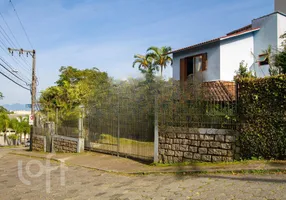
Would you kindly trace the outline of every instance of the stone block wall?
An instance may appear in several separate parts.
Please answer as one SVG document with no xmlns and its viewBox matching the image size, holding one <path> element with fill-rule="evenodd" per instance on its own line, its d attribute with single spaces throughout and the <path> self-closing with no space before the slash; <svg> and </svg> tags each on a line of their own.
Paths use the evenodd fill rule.
<svg viewBox="0 0 286 200">
<path fill-rule="evenodd" d="M 37 135 L 33 135 L 33 139 L 32 146 L 33 151 L 41 151 L 46 152 L 46 137 L 44 136 Z"/>
<path fill-rule="evenodd" d="M 55 152 L 70 153 L 75 153 L 82 152 L 84 148 L 84 143 L 82 138 L 74 138 L 62 136 L 56 135 L 55 134 L 52 138 L 53 149 Z"/>
<path fill-rule="evenodd" d="M 159 162 L 168 163 L 172 163 L 194 161 L 218 162 L 223 161 L 233 161 L 235 157 L 238 153 L 239 149 L 236 145 L 236 134 L 234 131 L 223 129 L 195 129 L 185 128 L 170 127 L 166 128 L 159 128 Z"/>
</svg>

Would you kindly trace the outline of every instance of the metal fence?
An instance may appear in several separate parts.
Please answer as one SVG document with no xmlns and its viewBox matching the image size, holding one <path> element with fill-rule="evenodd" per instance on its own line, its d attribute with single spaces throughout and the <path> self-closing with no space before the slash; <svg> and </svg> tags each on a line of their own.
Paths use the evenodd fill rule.
<svg viewBox="0 0 286 200">
<path fill-rule="evenodd" d="M 150 85 L 135 83 L 125 83 L 112 88 L 101 95 L 101 100 L 91 100 L 82 112 L 75 115 L 76 117 L 72 120 L 64 120 L 60 117 L 54 117 L 54 134 L 72 137 L 85 137 L 85 149 L 90 150 L 99 151 L 124 156 L 142 159 L 152 161 L 154 157 L 154 142 L 159 138 L 154 138 L 156 130 L 160 127 L 166 126 L 198 128 L 235 129 L 236 127 L 237 92 L 236 85 L 232 82 L 226 82 L 218 81 L 203 83 L 188 82 L 184 85 L 175 81 L 163 81 Z M 38 133 L 45 134 L 46 128 L 39 128 Z M 155 117 L 156 115 L 157 123 L 155 123 Z"/>
<path fill-rule="evenodd" d="M 237 91 L 235 82 L 219 81 L 214 81 L 212 82 L 208 82 L 197 84 L 188 82 L 183 86 L 175 83 L 167 87 L 160 88 L 158 96 L 158 102 L 159 124 L 161 126 L 190 127 L 191 128 L 205 128 L 228 129 L 235 129 L 236 127 Z"/>
<path fill-rule="evenodd" d="M 79 115 L 73 119 L 69 120 L 66 120 L 56 117 L 56 119 L 52 120 L 48 120 L 45 118 L 41 118 L 40 114 L 39 116 L 38 114 L 36 117 L 36 123 L 34 129 L 36 135 L 55 135 L 53 134 L 64 136 L 77 138 L 80 137 L 79 125 L 80 115 Z"/>
<path fill-rule="evenodd" d="M 80 117 L 79 117 L 72 120 L 62 120 L 57 123 L 55 123 L 55 134 L 63 136 L 71 137 L 76 138 L 80 137 L 79 123 Z"/>
<path fill-rule="evenodd" d="M 133 89 L 135 90 L 121 89 L 123 90 L 108 93 L 101 104 L 95 105 L 89 110 L 88 114 L 84 120 L 85 145 L 87 149 L 89 149 L 106 152 L 131 157 L 147 160 L 153 160 L 154 144 L 154 101 L 153 96 L 139 90 Z"/>
<path fill-rule="evenodd" d="M 106 93 L 105 98 L 100 104 L 91 104 L 88 114 L 84 120 L 84 128 L 86 148 L 89 149 L 111 153 L 117 155 L 122 155 L 149 160 L 153 160 L 154 152 L 154 144 L 155 116 L 158 116 L 158 122 L 159 126 L 168 126 L 198 128 L 235 129 L 236 125 L 235 117 L 236 115 L 236 85 L 232 82 L 222 82 L 220 81 L 196 84 L 192 83 L 187 83 L 182 89 L 182 85 L 177 82 L 169 81 L 162 84 L 152 85 L 152 87 L 141 87 L 137 85 L 127 89 L 123 87 Z"/>
</svg>

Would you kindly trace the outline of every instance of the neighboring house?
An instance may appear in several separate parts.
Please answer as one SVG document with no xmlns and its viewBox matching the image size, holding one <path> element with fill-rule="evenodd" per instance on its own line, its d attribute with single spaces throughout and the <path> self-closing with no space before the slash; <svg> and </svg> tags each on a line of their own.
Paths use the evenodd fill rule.
<svg viewBox="0 0 286 200">
<path fill-rule="evenodd" d="M 261 77 L 269 75 L 269 69 L 268 60 L 263 52 L 271 45 L 274 52 L 279 48 L 281 48 L 282 39 L 279 38 L 282 34 L 286 32 L 286 14 L 278 10 L 274 11 L 276 12 L 252 20 L 251 24 L 228 33 L 224 36 L 183 48 L 172 51 L 173 57 L 173 78 L 182 82 L 186 81 L 188 77 L 194 77 L 194 80 L 201 82 L 232 81 L 236 70 L 238 70 L 240 62 L 243 60 L 247 63 L 250 70 L 254 71 L 258 77 Z M 282 10 L 286 13 L 286 9 Z"/>
<path fill-rule="evenodd" d="M 26 112 L 28 111 L 25 112 L 21 111 L 23 112 L 16 111 L 15 110 L 13 114 L 9 114 L 8 117 L 11 119 L 15 119 L 16 118 L 19 122 L 20 118 L 25 119 L 29 120 L 27 119 L 29 119 L 29 114 L 32 112 Z"/>
</svg>

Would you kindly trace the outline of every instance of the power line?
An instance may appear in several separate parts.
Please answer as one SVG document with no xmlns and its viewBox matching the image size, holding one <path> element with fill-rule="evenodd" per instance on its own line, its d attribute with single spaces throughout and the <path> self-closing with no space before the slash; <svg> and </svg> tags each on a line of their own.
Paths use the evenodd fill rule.
<svg viewBox="0 0 286 200">
<path fill-rule="evenodd" d="M 12 1 L 10 0 L 10 2 L 20 23 L 21 26 L 26 36 L 29 43 L 30 43 L 31 47 L 33 47 L 33 46 L 28 35 L 18 14 Z M 16 62 L 20 67 L 20 60 L 21 58 L 22 62 L 28 66 L 28 68 L 24 67 L 26 66 L 24 64 L 23 67 L 29 74 L 31 70 L 31 65 L 27 60 L 25 57 L 21 56 L 20 55 L 20 59 L 16 61 Z M 13 41 L 2 27 L 1 25 L 1 29 L 3 30 L 4 34 L 1 32 L 4 37 L 12 47 L 16 47 L 15 43 Z M 15 40 L 18 46 L 20 47 L 20 45 L 12 31 L 10 27 L 6 21 L 1 12 L 0 14 L 10 33 Z M 12 56 L 15 61 L 15 56 L 14 58 L 12 54 Z M 11 56 L 10 53 L 9 56 Z M 3 44 L 5 47 L 4 43 Z M 17 61 L 19 61 L 19 64 L 18 62 Z M 6 38 L 5 36 L 6 34 Z M 29 69 L 27 70 L 25 69 Z M 6 47 L 7 49 L 7 46 Z"/>
<path fill-rule="evenodd" d="M 16 42 L 19 47 L 21 46 L 18 42 L 15 36 L 10 28 L 10 26 L 9 26 L 1 12 L 0 11 L 0 16 L 1 16 L 9 31 L 11 35 L 12 35 Z"/>
<path fill-rule="evenodd" d="M 1 42 L 0 46 L 2 44 L 1 48 L 2 48 L 3 51 L 6 51 L 4 52 L 10 56 L 12 55 L 9 55 L 7 51 L 8 47 L 2 39 L 0 36 L 0 44 Z M 21 62 L 21 66 L 20 63 L 20 59 L 19 61 L 18 58 L 14 57 L 13 58 L 18 65 L 23 67 L 25 70 L 28 70 L 27 73 L 28 71 L 29 73 L 29 68 L 25 67 Z"/>
<path fill-rule="evenodd" d="M 28 41 L 32 48 L 33 50 L 33 46 L 25 29 L 22 22 L 21 21 L 19 16 L 12 1 L 13 0 L 10 0 L 10 2 L 18 19 L 18 21 L 19 21 L 22 28 L 25 34 Z"/>
<path fill-rule="evenodd" d="M 15 74 L 14 74 L 12 70 L 12 72 L 3 65 L 0 63 L 0 67 L 1 66 L 10 73 L 17 78 L 22 81 L 27 85 L 30 85 L 28 83 L 21 78 Z M 0 57 L 0 61 L 1 60 L 8 66 L 9 66 L 4 59 Z"/>
<path fill-rule="evenodd" d="M 8 42 L 10 44 L 8 45 L 15 46 L 14 42 L 10 39 L 9 34 L 8 36 L 6 32 L 1 25 L 0 26 L 0 30 L 1 28 L 0 32 Z M 3 34 L 2 32 L 3 30 Z"/>
<path fill-rule="evenodd" d="M 19 72 L 23 77 L 24 78 L 25 78 L 27 82 L 31 82 L 31 79 L 25 75 L 20 71 Z M 13 71 L 17 70 L 13 68 L 10 63 L 6 65 Z M 1 46 L 0 47 L 1 48 L 3 49 Z M 5 49 L 4 50 L 6 53 Z M 6 62 L 8 63 L 7 60 Z"/>
<path fill-rule="evenodd" d="M 9 45 L 13 47 L 14 47 L 16 46 L 9 36 L 8 36 L 6 32 L 2 27 L 0 24 L 0 28 L 1 30 L 2 28 L 3 32 L 0 30 L 0 32 L 2 35 L 4 39 L 8 44 Z M 27 65 L 27 66 L 29 70 L 29 66 L 31 66 L 26 62 L 28 61 L 26 61 L 21 57 L 20 57 L 23 61 L 23 63 Z M 2 43 L 1 41 L 1 43 L 5 46 L 3 47 L 7 48 L 7 44 L 6 46 L 1 38 Z"/>
<path fill-rule="evenodd" d="M 6 32 L 1 26 L 1 28 L 10 40 L 14 45 L 14 47 L 19 47 L 21 46 L 17 39 L 16 38 L 7 22 L 1 12 L 0 11 L 0 15 L 9 31 L 10 35 L 12 35 L 12 36 L 14 39 L 17 45 L 15 45 L 11 38 L 9 36 Z M 29 66 L 31 66 L 31 63 L 28 62 L 25 58 L 26 57 L 21 57 L 22 60 Z"/>
<path fill-rule="evenodd" d="M 0 70 L 0 74 L 1 74 L 8 79 L 14 83 L 22 88 L 27 90 L 30 91 L 30 89 L 23 86 L 12 79 L 2 72 Z"/>
<path fill-rule="evenodd" d="M 22 79 L 26 79 L 25 83 L 26 82 L 31 82 L 31 78 L 30 80 L 26 75 L 22 74 L 22 72 L 21 71 L 17 72 L 22 75 Z M 1 60 L 10 68 L 10 70 L 14 71 L 17 69 L 14 69 L 11 65 L 11 64 L 6 61 Z"/>
<path fill-rule="evenodd" d="M 1 38 L 0 37 L 0 42 L 1 43 L 2 43 L 2 45 L 3 45 L 2 47 L 1 44 L 0 44 L 0 49 L 1 48 L 8 56 L 11 56 L 15 63 L 20 67 L 22 66 L 25 71 L 29 74 L 30 74 L 30 70 L 28 69 L 24 66 L 23 66 L 22 62 L 21 65 L 19 64 L 20 62 L 17 57 L 14 57 L 10 55 L 7 51 L 8 48 L 7 47 Z M 4 46 L 4 47 L 3 49 L 3 46 Z"/>
</svg>

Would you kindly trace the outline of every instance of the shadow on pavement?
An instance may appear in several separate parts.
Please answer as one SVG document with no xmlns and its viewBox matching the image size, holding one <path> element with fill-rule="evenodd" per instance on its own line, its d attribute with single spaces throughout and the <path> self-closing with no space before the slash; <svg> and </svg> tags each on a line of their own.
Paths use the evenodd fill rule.
<svg viewBox="0 0 286 200">
<path fill-rule="evenodd" d="M 272 175 L 269 175 L 269 178 L 265 178 L 263 177 L 262 176 L 263 174 L 259 175 L 239 175 L 242 177 L 235 177 L 238 175 L 198 175 L 199 177 L 203 177 L 215 179 L 224 179 L 240 181 L 244 181 L 259 182 L 279 183 L 286 183 L 286 180 L 284 179 L 275 179 L 270 176 Z"/>
<path fill-rule="evenodd" d="M 180 180 L 184 179 L 186 173 L 187 175 L 187 172 L 185 172 L 185 166 L 187 166 L 182 163 L 178 163 L 177 167 L 176 168 L 177 173 L 176 174 L 176 179 Z M 193 164 L 189 164 L 188 167 L 189 168 L 192 170 L 197 171 L 201 171 L 201 168 L 197 165 L 195 163 Z"/>
</svg>

